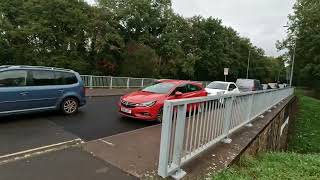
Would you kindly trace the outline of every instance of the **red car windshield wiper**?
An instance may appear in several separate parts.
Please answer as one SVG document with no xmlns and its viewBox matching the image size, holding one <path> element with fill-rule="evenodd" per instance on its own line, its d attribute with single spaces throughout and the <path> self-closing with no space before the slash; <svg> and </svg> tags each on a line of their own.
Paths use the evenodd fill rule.
<svg viewBox="0 0 320 180">
<path fill-rule="evenodd" d="M 145 92 L 152 93 L 156 93 L 154 92 L 153 92 L 141 90 L 141 92 Z"/>
</svg>

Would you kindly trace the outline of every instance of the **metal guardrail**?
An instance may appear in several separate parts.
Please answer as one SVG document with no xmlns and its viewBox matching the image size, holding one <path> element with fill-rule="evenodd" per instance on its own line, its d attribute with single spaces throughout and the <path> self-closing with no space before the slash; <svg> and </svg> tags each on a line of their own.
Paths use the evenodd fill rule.
<svg viewBox="0 0 320 180">
<path fill-rule="evenodd" d="M 93 88 L 140 88 L 152 83 L 156 81 L 156 79 L 148 78 L 142 78 L 122 77 L 102 76 L 85 75 L 81 75 L 81 77 L 83 80 L 86 87 Z"/>
<path fill-rule="evenodd" d="M 163 178 L 171 176 L 177 179 L 181 178 L 186 174 L 180 167 L 202 152 L 218 142 L 222 141 L 226 143 L 230 143 L 229 135 L 243 126 L 252 126 L 251 121 L 264 113 L 286 98 L 293 94 L 294 88 L 284 88 L 284 89 L 260 91 L 230 95 L 210 96 L 198 98 L 165 101 L 163 112 L 163 118 L 161 136 L 160 155 L 159 159 L 158 174 Z"/>
<path fill-rule="evenodd" d="M 140 88 L 145 86 L 151 84 L 157 80 L 158 79 L 148 78 L 142 78 L 122 77 L 103 76 L 85 75 L 81 75 L 82 80 L 84 81 L 85 87 L 89 87 L 90 89 L 95 88 L 111 88 L 109 89 L 116 88 Z M 196 82 L 202 83 L 204 87 L 210 82 L 202 82 L 198 81 Z"/>
</svg>

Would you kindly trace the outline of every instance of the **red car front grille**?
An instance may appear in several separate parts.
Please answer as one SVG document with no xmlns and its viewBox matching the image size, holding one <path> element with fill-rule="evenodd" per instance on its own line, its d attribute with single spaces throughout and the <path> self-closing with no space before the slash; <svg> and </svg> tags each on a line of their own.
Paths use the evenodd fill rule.
<svg viewBox="0 0 320 180">
<path fill-rule="evenodd" d="M 137 104 L 126 101 L 121 100 L 121 105 L 128 108 L 133 108 L 137 106 L 135 105 Z"/>
</svg>

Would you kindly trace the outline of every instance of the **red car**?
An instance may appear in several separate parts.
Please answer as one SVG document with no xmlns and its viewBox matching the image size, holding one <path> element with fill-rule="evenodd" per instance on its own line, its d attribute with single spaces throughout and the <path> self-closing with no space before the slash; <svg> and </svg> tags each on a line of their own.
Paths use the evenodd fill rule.
<svg viewBox="0 0 320 180">
<path fill-rule="evenodd" d="M 138 91 L 122 96 L 118 105 L 119 109 L 119 113 L 124 116 L 144 120 L 156 120 L 160 122 L 162 121 L 162 112 L 165 99 L 166 100 L 187 98 L 191 98 L 198 97 L 207 96 L 207 93 L 204 89 L 201 84 L 189 81 L 175 80 L 161 80 L 153 84 Z"/>
</svg>

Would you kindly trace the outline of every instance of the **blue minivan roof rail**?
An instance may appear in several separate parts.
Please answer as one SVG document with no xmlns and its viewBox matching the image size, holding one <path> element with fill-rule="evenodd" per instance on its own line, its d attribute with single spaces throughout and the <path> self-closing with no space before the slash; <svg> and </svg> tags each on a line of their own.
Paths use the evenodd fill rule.
<svg viewBox="0 0 320 180">
<path fill-rule="evenodd" d="M 1 65 L 0 68 L 6 68 L 10 67 L 10 65 Z"/>
<path fill-rule="evenodd" d="M 74 72 L 74 71 L 70 69 L 60 68 L 52 67 L 40 66 L 36 66 L 20 65 L 2 65 L 1 64 L 0 69 L 7 68 L 37 68 L 41 69 L 54 70 L 58 70 L 69 71 Z"/>
</svg>

